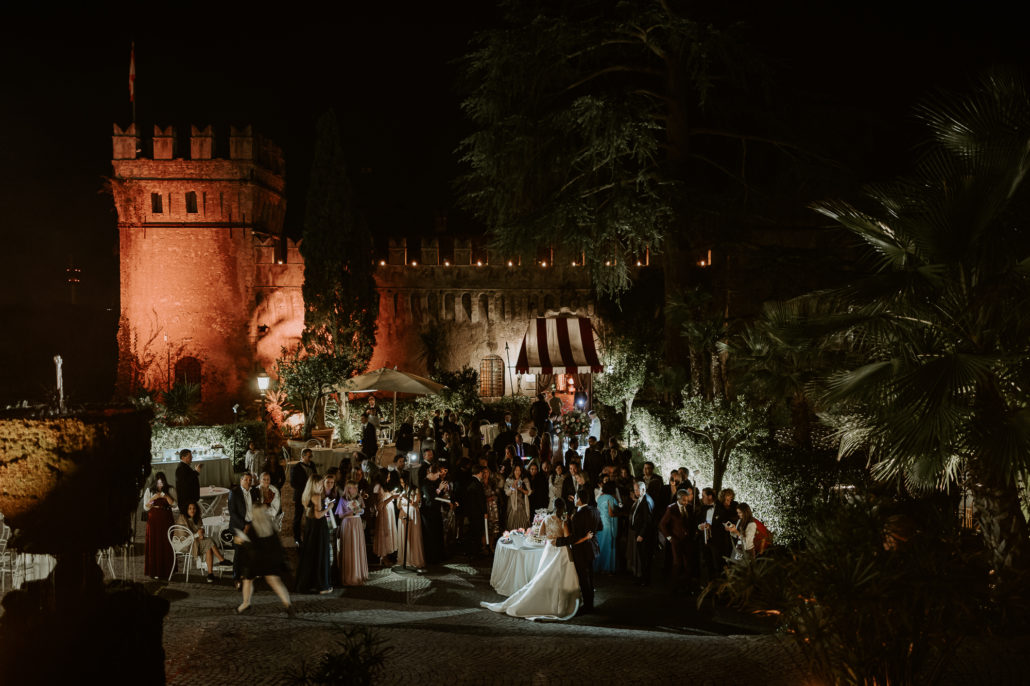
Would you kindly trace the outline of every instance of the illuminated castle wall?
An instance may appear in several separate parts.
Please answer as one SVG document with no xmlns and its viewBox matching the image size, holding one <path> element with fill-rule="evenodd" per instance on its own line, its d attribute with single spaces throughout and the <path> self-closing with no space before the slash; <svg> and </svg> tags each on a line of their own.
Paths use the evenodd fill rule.
<svg viewBox="0 0 1030 686">
<path fill-rule="evenodd" d="M 296 344 L 303 328 L 303 263 L 296 244 L 282 236 L 286 202 L 283 158 L 278 148 L 246 129 L 231 128 L 227 142 L 215 139 L 211 129 L 191 127 L 187 154 L 176 149 L 176 131 L 155 126 L 152 141 L 143 141 L 133 125 L 124 130 L 114 125 L 112 186 L 120 232 L 121 316 L 119 331 L 119 392 L 130 395 L 141 387 L 164 389 L 180 378 L 200 383 L 204 421 L 231 421 L 234 403 L 248 404 L 257 397 L 255 379 L 260 370 L 271 372 L 282 347 Z M 473 260 L 470 245 L 459 241 L 450 260 L 441 260 L 435 239 L 410 250 L 403 240 L 390 242 L 389 257 L 380 264 L 376 276 L 380 294 L 377 344 L 370 368 L 388 366 L 423 373 L 434 358 L 446 370 L 468 365 L 482 372 L 493 369 L 490 390 L 510 393 L 512 378 L 507 372 L 508 358 L 513 364 L 530 318 L 565 313 L 587 316 L 593 313 L 588 274 L 564 259 L 559 264 L 511 266 L 499 259 Z M 142 155 L 143 145 L 151 143 L 152 155 Z"/>
</svg>

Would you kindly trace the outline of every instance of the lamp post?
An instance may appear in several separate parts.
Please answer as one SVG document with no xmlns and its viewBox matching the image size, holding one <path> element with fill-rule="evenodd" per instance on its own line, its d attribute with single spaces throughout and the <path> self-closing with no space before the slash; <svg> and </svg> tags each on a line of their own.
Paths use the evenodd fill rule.
<svg viewBox="0 0 1030 686">
<path fill-rule="evenodd" d="M 257 377 L 257 385 L 260 392 L 265 393 L 269 389 L 270 385 L 270 377 L 264 372 L 260 372 Z"/>
<path fill-rule="evenodd" d="M 509 387 L 511 390 L 513 396 L 514 394 L 514 384 L 511 375 L 510 353 L 509 348 L 509 344 L 507 341 L 505 344 L 505 349 L 507 362 L 509 382 Z"/>
</svg>

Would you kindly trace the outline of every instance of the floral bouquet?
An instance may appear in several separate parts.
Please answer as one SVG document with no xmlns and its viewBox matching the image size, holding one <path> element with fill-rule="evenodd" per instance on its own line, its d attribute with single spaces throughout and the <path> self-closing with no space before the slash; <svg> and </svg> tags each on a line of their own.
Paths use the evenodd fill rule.
<svg viewBox="0 0 1030 686">
<path fill-rule="evenodd" d="M 576 410 L 572 410 L 562 415 L 560 423 L 555 429 L 555 433 L 569 438 L 585 434 L 589 430 L 590 420 L 583 412 Z"/>
</svg>

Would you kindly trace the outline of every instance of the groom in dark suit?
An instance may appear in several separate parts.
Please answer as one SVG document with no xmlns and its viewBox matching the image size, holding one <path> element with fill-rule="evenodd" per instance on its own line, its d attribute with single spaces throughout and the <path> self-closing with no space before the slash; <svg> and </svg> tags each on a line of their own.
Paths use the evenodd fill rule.
<svg viewBox="0 0 1030 686">
<path fill-rule="evenodd" d="M 580 486 L 576 494 L 576 502 L 577 510 L 573 515 L 570 522 L 570 536 L 556 538 L 555 543 L 556 547 L 571 546 L 573 558 L 583 597 L 583 605 L 580 611 L 581 614 L 593 611 L 594 592 L 592 572 L 594 559 L 599 553 L 599 546 L 595 537 L 596 532 L 603 530 L 600 514 L 596 507 L 589 505 L 590 495 L 586 486 Z"/>
</svg>

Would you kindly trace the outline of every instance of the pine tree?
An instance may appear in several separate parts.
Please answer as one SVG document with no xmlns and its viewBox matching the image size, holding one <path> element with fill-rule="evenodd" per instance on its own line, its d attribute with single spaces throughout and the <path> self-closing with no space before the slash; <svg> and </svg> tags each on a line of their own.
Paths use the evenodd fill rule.
<svg viewBox="0 0 1030 686">
<path fill-rule="evenodd" d="M 311 353 L 328 353 L 338 357 L 352 357 L 350 375 L 364 370 L 371 358 L 376 340 L 376 324 L 379 304 L 374 275 L 371 235 L 363 219 L 355 210 L 352 188 L 348 176 L 335 112 L 329 111 L 320 117 L 317 129 L 316 147 L 307 199 L 303 237 L 300 249 L 305 261 L 303 296 L 306 310 L 303 345 Z"/>
</svg>

